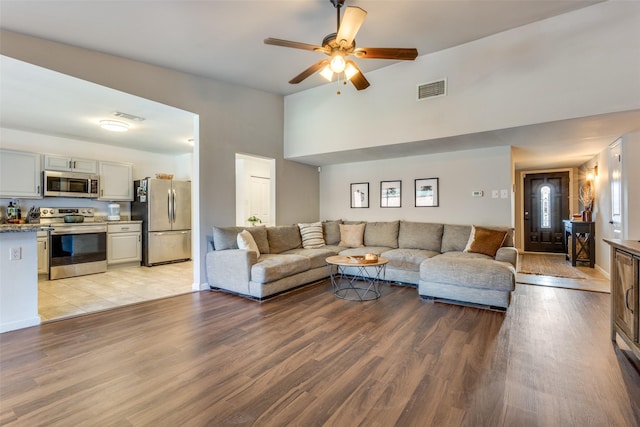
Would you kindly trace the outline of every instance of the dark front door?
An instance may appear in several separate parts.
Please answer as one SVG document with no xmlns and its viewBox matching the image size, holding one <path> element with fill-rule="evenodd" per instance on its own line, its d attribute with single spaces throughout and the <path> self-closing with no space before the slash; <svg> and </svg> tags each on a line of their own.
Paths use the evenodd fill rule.
<svg viewBox="0 0 640 427">
<path fill-rule="evenodd" d="M 549 173 L 526 174 L 524 181 L 524 242 L 525 251 L 538 252 L 555 252 L 560 253 L 565 252 L 563 234 L 563 219 L 569 218 L 569 172 L 555 172 Z"/>
</svg>

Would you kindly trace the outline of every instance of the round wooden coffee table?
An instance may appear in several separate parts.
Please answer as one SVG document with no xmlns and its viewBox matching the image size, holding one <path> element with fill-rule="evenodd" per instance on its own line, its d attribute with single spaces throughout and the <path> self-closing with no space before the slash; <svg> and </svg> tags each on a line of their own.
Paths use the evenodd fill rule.
<svg viewBox="0 0 640 427">
<path fill-rule="evenodd" d="M 380 285 L 384 278 L 386 270 L 386 265 L 390 260 L 378 256 L 377 262 L 369 262 L 345 256 L 332 256 L 325 259 L 329 269 L 331 282 L 334 295 L 343 299 L 357 301 L 365 301 L 377 299 L 381 296 L 380 289 Z"/>
</svg>

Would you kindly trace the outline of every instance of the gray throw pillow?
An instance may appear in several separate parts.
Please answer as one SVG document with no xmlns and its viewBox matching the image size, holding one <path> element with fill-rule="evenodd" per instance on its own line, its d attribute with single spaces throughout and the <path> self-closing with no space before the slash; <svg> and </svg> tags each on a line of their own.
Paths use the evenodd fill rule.
<svg viewBox="0 0 640 427">
<path fill-rule="evenodd" d="M 417 222 L 401 221 L 400 224 L 398 243 L 400 248 L 428 250 L 433 251 L 440 252 L 442 246 L 443 228 L 443 224 Z"/>
<path fill-rule="evenodd" d="M 339 225 L 343 222 L 340 220 L 328 220 L 322 222 L 323 230 L 323 234 L 326 245 L 337 245 L 340 240 L 340 230 Z"/>
<path fill-rule="evenodd" d="M 365 246 L 380 246 L 394 248 L 398 248 L 398 239 L 399 221 L 392 221 L 390 222 L 367 222 L 366 225 L 364 235 L 364 242 Z"/>
<path fill-rule="evenodd" d="M 292 225 L 290 226 L 285 226 L 267 227 L 267 234 L 269 245 L 270 253 L 277 254 L 293 249 L 302 248 L 302 241 L 299 229 L 297 225 Z"/>
</svg>

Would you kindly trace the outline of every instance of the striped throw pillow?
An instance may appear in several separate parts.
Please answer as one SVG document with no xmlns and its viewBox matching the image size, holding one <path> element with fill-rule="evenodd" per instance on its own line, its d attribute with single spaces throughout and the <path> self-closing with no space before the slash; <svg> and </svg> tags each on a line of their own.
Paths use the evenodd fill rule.
<svg viewBox="0 0 640 427">
<path fill-rule="evenodd" d="M 325 246 L 325 242 L 323 236 L 323 231 L 321 222 L 317 222 L 313 223 L 302 223 L 298 224 L 300 231 L 302 242 L 303 248 L 319 248 Z"/>
</svg>

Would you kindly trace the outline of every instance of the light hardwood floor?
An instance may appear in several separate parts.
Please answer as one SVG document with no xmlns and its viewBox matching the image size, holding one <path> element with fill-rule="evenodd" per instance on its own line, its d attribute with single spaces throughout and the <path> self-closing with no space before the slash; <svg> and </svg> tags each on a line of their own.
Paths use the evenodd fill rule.
<svg viewBox="0 0 640 427">
<path fill-rule="evenodd" d="M 260 304 L 227 294 L 203 291 L 68 319 L 1 335 L 0 372 L 0 424 L 22 426 L 73 426 L 80 425 L 121 426 L 224 426 L 228 425 L 293 426 L 634 426 L 640 425 L 640 374 L 622 351 L 613 345 L 609 337 L 609 294 L 518 284 L 507 313 L 421 301 L 415 288 L 384 285 L 380 300 L 361 303 L 334 298 L 329 283 L 324 282 Z"/>
<path fill-rule="evenodd" d="M 192 292 L 193 274 L 193 266 L 192 261 L 149 267 L 129 267 L 109 270 L 105 273 L 95 274 L 55 280 L 40 279 L 38 283 L 38 310 L 42 321 L 56 320 L 103 310 L 130 304 Z"/>
</svg>

